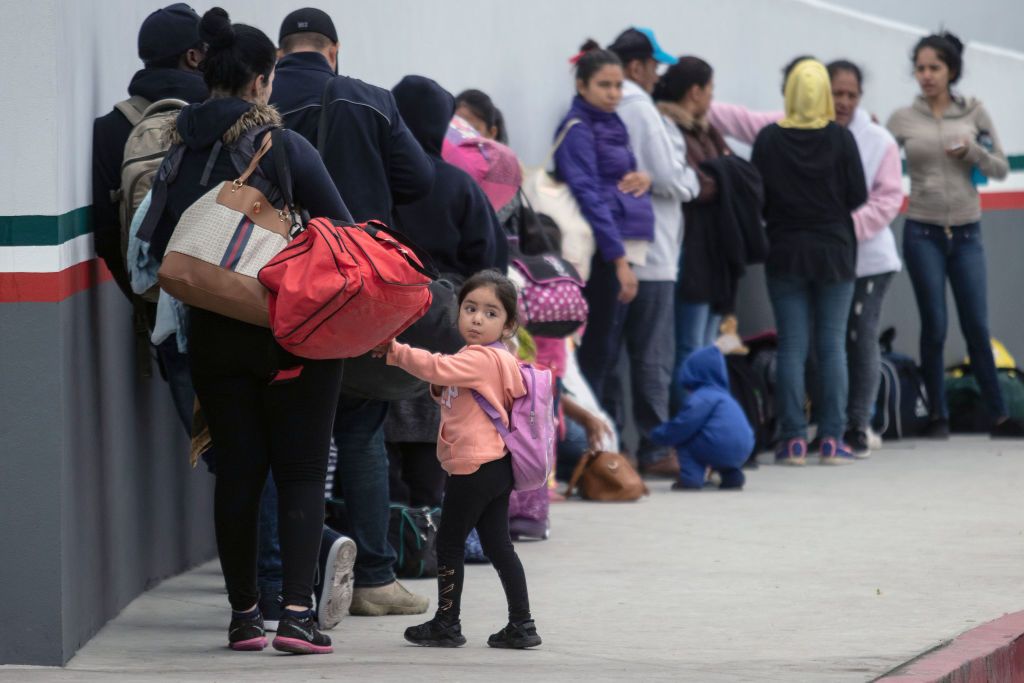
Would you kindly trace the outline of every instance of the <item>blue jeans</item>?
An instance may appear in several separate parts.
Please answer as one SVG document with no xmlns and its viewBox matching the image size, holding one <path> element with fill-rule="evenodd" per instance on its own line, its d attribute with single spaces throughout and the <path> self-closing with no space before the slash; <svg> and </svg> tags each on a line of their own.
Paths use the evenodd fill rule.
<svg viewBox="0 0 1024 683">
<path fill-rule="evenodd" d="M 565 438 L 557 442 L 556 451 L 556 478 L 563 481 L 569 481 L 576 466 L 581 458 L 589 449 L 588 437 L 586 431 L 578 422 L 566 417 Z"/>
<path fill-rule="evenodd" d="M 673 375 L 670 393 L 670 412 L 672 416 L 680 410 L 686 394 L 682 386 L 682 370 L 685 360 L 696 350 L 713 344 L 717 338 L 722 316 L 712 312 L 710 304 L 687 302 L 677 295 L 675 301 L 675 354 Z"/>
<path fill-rule="evenodd" d="M 805 371 L 812 333 L 818 362 L 818 391 L 812 392 L 821 398 L 817 409 L 819 436 L 841 439 L 844 433 L 848 392 L 848 374 L 845 341 L 847 322 L 855 286 L 854 280 L 834 283 L 819 283 L 799 276 L 768 274 L 767 279 L 768 290 L 778 331 L 777 378 L 776 394 L 779 440 L 807 437 L 807 423 L 805 411 Z"/>
<path fill-rule="evenodd" d="M 395 580 L 393 566 L 398 557 L 388 541 L 390 502 L 388 475 L 389 465 L 385 444 L 383 428 L 388 409 L 388 402 L 364 399 L 343 395 L 339 403 L 334 426 L 334 438 L 339 452 L 332 496 L 345 500 L 352 532 L 358 551 L 354 571 L 355 585 L 361 587 L 387 585 Z"/>
<path fill-rule="evenodd" d="M 980 223 L 947 228 L 906 219 L 904 233 L 904 257 L 912 283 L 921 319 L 920 349 L 923 377 L 930 401 L 932 418 L 948 418 L 944 386 L 944 346 L 948 325 L 945 284 L 948 277 L 953 293 L 958 315 L 976 379 L 993 419 L 1006 416 L 1007 410 L 1000 391 L 987 322 L 987 297 L 986 270 Z"/>
<path fill-rule="evenodd" d="M 165 379 L 168 383 L 175 408 L 183 424 L 187 435 L 191 438 L 195 392 L 193 387 L 188 355 L 179 352 L 175 335 L 173 335 L 155 347 L 164 371 Z"/>
</svg>

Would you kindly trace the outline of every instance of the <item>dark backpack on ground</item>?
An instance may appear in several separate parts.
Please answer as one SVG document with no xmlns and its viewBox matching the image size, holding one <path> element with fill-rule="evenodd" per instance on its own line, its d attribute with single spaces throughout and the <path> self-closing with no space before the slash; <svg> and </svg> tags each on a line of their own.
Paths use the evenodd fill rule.
<svg viewBox="0 0 1024 683">
<path fill-rule="evenodd" d="M 979 433 L 988 432 L 992 426 L 993 418 L 985 402 L 976 379 L 969 365 L 961 365 L 948 369 L 952 374 L 946 377 L 945 382 L 946 395 L 950 418 L 950 430 L 954 432 Z M 997 375 L 1001 393 L 1010 417 L 1024 421 L 1024 370 L 1016 368 L 1011 369 L 1000 368 Z"/>
<path fill-rule="evenodd" d="M 872 425 L 873 430 L 888 441 L 916 436 L 922 433 L 928 424 L 930 412 L 930 402 L 920 369 L 912 358 L 892 351 L 892 344 L 896 331 L 890 327 L 881 335 L 880 342 L 882 348 L 881 377 Z"/>
<path fill-rule="evenodd" d="M 396 503 L 391 503 L 388 536 L 389 543 L 396 552 L 397 557 L 394 567 L 395 574 L 400 578 L 420 578 L 433 577 L 437 575 L 436 541 L 440 517 L 440 509 L 425 507 L 411 507 Z M 350 535 L 352 531 L 344 501 L 332 498 L 326 504 L 326 524 L 340 533 Z"/>
<path fill-rule="evenodd" d="M 751 456 L 771 448 L 775 420 L 773 402 L 763 375 L 755 370 L 749 357 L 745 355 L 730 354 L 725 356 L 731 394 L 742 408 L 754 433 L 755 443 Z"/>
</svg>

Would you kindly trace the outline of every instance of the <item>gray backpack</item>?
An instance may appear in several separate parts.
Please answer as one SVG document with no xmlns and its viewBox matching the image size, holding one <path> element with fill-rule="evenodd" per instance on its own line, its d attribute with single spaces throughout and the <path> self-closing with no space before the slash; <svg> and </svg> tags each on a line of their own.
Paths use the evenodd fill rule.
<svg viewBox="0 0 1024 683">
<path fill-rule="evenodd" d="M 133 126 L 125 146 L 121 168 L 121 186 L 111 194 L 112 201 L 117 202 L 121 240 L 121 254 L 127 265 L 128 234 L 134 214 L 152 185 L 155 174 L 170 146 L 165 135 L 165 129 L 187 103 L 178 99 L 163 99 L 152 103 L 139 96 L 134 96 L 115 105 L 115 109 L 121 112 Z M 154 288 L 142 295 L 145 300 L 155 302 L 158 296 L 158 289 Z"/>
</svg>

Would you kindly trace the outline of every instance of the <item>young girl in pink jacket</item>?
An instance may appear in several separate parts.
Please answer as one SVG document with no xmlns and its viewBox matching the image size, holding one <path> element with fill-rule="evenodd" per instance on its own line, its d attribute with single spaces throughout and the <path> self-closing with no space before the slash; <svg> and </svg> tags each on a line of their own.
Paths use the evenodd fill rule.
<svg viewBox="0 0 1024 683">
<path fill-rule="evenodd" d="M 504 407 L 506 425 L 513 401 L 527 393 L 516 358 L 501 343 L 513 335 L 517 322 L 517 294 L 513 283 L 496 271 L 486 270 L 469 278 L 458 295 L 459 312 L 458 329 L 467 345 L 455 355 L 434 354 L 393 341 L 375 349 L 375 355 L 386 355 L 388 362 L 431 384 L 431 396 L 441 404 L 441 423 L 438 439 L 438 459 L 448 475 L 437 544 L 438 568 L 438 608 L 433 620 L 405 630 L 405 639 L 420 646 L 457 647 L 467 643 L 461 632 L 460 605 L 464 576 L 464 545 L 472 528 L 477 528 L 483 550 L 499 574 L 508 600 L 509 624 L 488 639 L 488 646 L 502 648 L 527 648 L 542 644 L 530 613 L 525 573 L 510 539 L 508 521 L 509 498 L 513 487 L 511 460 L 501 436 L 473 397 L 473 390 L 483 396 L 491 405 Z"/>
</svg>

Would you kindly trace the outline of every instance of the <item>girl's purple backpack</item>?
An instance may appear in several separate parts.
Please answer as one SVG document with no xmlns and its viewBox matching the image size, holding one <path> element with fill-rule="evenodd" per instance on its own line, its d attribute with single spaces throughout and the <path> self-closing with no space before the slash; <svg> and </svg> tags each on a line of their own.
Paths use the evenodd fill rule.
<svg viewBox="0 0 1024 683">
<path fill-rule="evenodd" d="M 529 491 L 545 486 L 553 468 L 555 441 L 555 430 L 553 410 L 554 389 L 552 375 L 549 370 L 538 368 L 531 364 L 520 361 L 519 366 L 527 391 L 525 395 L 514 400 L 509 417 L 509 427 L 505 428 L 501 411 L 492 406 L 483 396 L 473 390 L 474 398 L 491 420 L 510 452 L 514 481 L 514 489 L 518 491 Z"/>
</svg>

